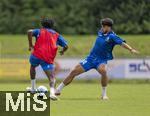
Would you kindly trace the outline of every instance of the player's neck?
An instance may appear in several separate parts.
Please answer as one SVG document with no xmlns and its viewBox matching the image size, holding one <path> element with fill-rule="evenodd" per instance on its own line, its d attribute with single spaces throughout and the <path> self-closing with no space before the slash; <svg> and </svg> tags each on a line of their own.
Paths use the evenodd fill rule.
<svg viewBox="0 0 150 116">
<path fill-rule="evenodd" d="M 103 34 L 107 34 L 113 31 L 112 30 L 112 29 L 104 31 L 102 28 L 101 30 Z"/>
<path fill-rule="evenodd" d="M 110 33 L 111 32 L 113 31 L 111 30 L 107 31 L 102 33 L 105 35 L 106 35 Z"/>
</svg>

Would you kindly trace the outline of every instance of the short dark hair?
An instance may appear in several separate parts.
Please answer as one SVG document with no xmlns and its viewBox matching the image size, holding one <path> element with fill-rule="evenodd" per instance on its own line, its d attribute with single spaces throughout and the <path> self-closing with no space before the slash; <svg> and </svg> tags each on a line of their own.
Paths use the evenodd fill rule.
<svg viewBox="0 0 150 116">
<path fill-rule="evenodd" d="M 54 24 L 54 20 L 53 20 L 49 18 L 42 18 L 41 21 L 41 25 L 45 28 L 53 28 Z"/>
<path fill-rule="evenodd" d="M 112 19 L 110 18 L 103 18 L 105 19 L 101 19 L 101 24 L 102 26 L 106 25 L 112 27 L 114 23 Z"/>
</svg>

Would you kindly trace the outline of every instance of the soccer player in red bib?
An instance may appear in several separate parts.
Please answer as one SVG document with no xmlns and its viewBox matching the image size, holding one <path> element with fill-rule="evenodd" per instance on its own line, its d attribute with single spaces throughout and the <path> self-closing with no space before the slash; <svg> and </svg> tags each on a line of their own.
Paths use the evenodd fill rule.
<svg viewBox="0 0 150 116">
<path fill-rule="evenodd" d="M 62 47 L 62 49 L 60 52 L 61 55 L 65 54 L 64 53 L 68 48 L 68 46 L 66 40 L 58 33 L 54 30 L 52 29 L 54 24 L 54 21 L 48 18 L 43 18 L 41 21 L 42 28 L 40 29 L 34 29 L 28 30 L 28 36 L 29 46 L 29 50 L 32 52 L 30 58 L 30 63 L 31 65 L 30 70 L 31 84 L 31 88 L 28 88 L 28 91 L 32 92 L 30 93 L 35 93 L 36 91 L 36 81 L 35 76 L 36 72 L 35 69 L 38 65 L 42 65 L 41 66 L 47 76 L 49 80 L 50 90 L 50 98 L 53 100 L 57 100 L 57 98 L 55 95 L 55 90 L 54 85 L 55 87 L 54 67 L 54 60 L 56 56 L 58 47 L 58 45 Z M 32 40 L 33 35 L 36 39 L 34 46 Z"/>
</svg>

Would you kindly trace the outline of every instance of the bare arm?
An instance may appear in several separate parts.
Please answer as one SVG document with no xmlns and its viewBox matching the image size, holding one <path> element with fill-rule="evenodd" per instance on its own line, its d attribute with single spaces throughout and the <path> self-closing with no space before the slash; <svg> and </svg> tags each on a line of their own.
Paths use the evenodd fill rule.
<svg viewBox="0 0 150 116">
<path fill-rule="evenodd" d="M 68 49 L 68 45 L 65 46 L 65 48 L 64 46 L 60 52 L 60 55 L 64 55 L 64 51 L 65 53 Z"/>
<path fill-rule="evenodd" d="M 139 51 L 136 50 L 126 43 L 124 41 L 123 44 L 121 46 L 126 49 L 128 49 L 131 53 L 135 54 L 139 54 Z"/>
<path fill-rule="evenodd" d="M 33 49 L 32 36 L 32 30 L 28 30 L 27 35 L 28 33 L 28 39 L 29 47 L 29 51 L 32 51 Z"/>
</svg>

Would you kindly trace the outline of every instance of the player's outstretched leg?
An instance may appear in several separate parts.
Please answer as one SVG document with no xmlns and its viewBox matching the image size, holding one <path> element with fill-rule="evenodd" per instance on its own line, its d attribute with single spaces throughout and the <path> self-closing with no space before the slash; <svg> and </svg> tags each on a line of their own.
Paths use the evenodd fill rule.
<svg viewBox="0 0 150 116">
<path fill-rule="evenodd" d="M 44 70 L 44 71 L 47 76 L 49 80 L 50 90 L 50 99 L 55 100 L 57 100 L 58 99 L 56 95 L 55 97 L 55 84 L 56 80 L 54 74 L 54 70 Z"/>
<path fill-rule="evenodd" d="M 70 73 L 65 79 L 57 88 L 55 93 L 56 95 L 60 95 L 61 92 L 64 87 L 72 82 L 73 79 L 80 74 L 85 72 L 85 71 L 79 63 Z"/>
<path fill-rule="evenodd" d="M 102 94 L 101 99 L 106 100 L 108 99 L 106 91 L 106 89 L 108 82 L 108 77 L 106 71 L 106 65 L 105 64 L 101 64 L 98 68 L 98 70 L 97 68 L 98 72 L 102 75 L 101 83 L 102 87 Z"/>
<path fill-rule="evenodd" d="M 29 87 L 27 87 L 27 91 L 33 93 L 37 92 L 36 91 L 36 81 L 35 76 L 36 72 L 35 69 L 36 67 L 31 65 L 30 68 L 30 72 L 31 84 L 31 88 Z"/>
</svg>

